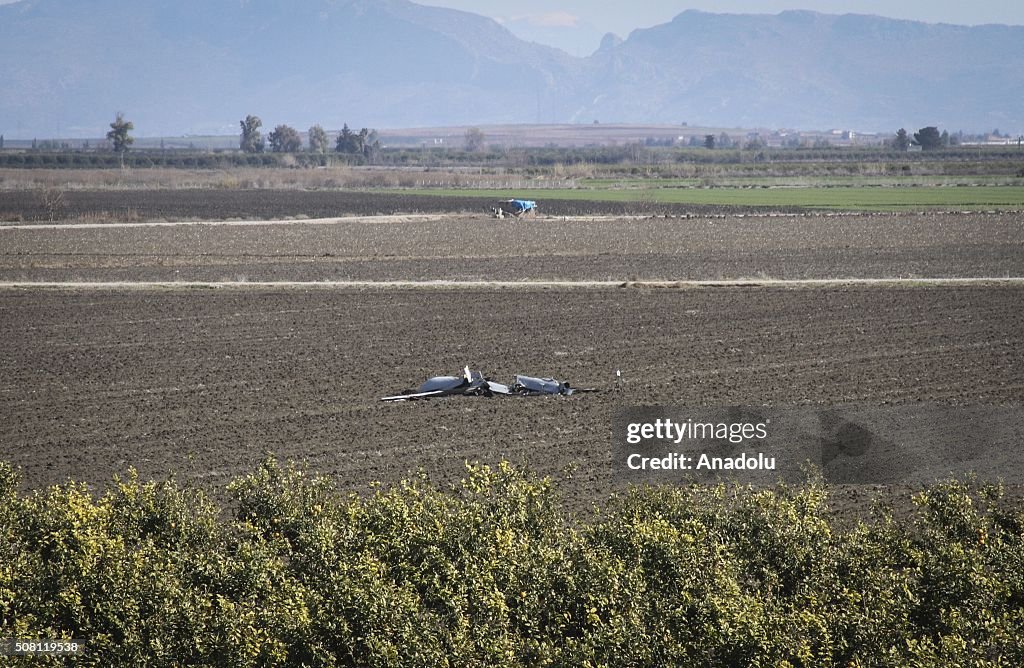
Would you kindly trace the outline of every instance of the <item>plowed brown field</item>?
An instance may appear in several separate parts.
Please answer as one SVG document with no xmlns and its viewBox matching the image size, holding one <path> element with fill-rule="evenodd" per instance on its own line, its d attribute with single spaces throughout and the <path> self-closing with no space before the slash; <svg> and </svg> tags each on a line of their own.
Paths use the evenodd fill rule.
<svg viewBox="0 0 1024 668">
<path fill-rule="evenodd" d="M 350 191 L 169 189 L 165 190 L 69 190 L 64 193 L 61 214 L 70 218 L 101 217 L 163 218 L 167 220 L 245 218 L 268 219 L 290 216 L 323 217 L 343 215 L 388 214 L 402 212 L 483 212 L 495 202 L 490 198 Z M 734 209 L 726 206 L 544 199 L 542 212 L 554 215 L 659 213 L 724 213 Z M 31 191 L 0 192 L 0 220 L 48 220 L 50 212 L 39 193 Z M 785 210 L 785 207 L 759 207 L 751 210 Z"/>
<path fill-rule="evenodd" d="M 1024 397 L 1024 288 L 1017 284 L 935 285 L 909 284 L 796 287 L 661 288 L 296 288 L 246 286 L 216 289 L 0 288 L 0 458 L 22 467 L 26 486 L 35 488 L 72 478 L 98 485 L 134 466 L 145 477 L 179 476 L 214 490 L 270 452 L 333 475 L 347 488 L 363 489 L 370 480 L 394 481 L 422 467 L 445 480 L 461 474 L 464 461 L 511 460 L 554 475 L 571 465 L 578 469 L 563 489 L 583 506 L 621 485 L 611 466 L 610 429 L 616 407 L 638 405 L 794 405 L 950 403 L 1020 404 Z M 0 281 L 254 281 L 537 280 L 622 281 L 641 280 L 1024 277 L 1024 222 L 1015 214 L 932 214 L 924 215 L 826 215 L 497 221 L 474 214 L 358 221 L 71 227 L 0 227 Z M 452 398 L 385 405 L 377 398 L 416 385 L 430 375 L 455 373 L 467 364 L 503 382 L 516 373 L 551 375 L 605 391 L 570 397 L 523 399 Z"/>
<path fill-rule="evenodd" d="M 9 290 L 0 292 L 0 398 L 0 457 L 23 467 L 27 486 L 36 487 L 68 478 L 100 484 L 133 465 L 146 477 L 172 474 L 216 486 L 249 469 L 266 451 L 299 460 L 357 490 L 372 480 L 392 481 L 422 467 L 444 478 L 459 474 L 463 461 L 508 458 L 551 474 L 572 463 L 580 467 L 566 490 L 584 504 L 616 485 L 611 473 L 609 435 L 612 411 L 620 405 L 821 404 L 856 402 L 1020 402 L 1024 395 L 1020 361 L 1024 356 L 1024 289 L 980 286 L 948 288 L 849 287 L 826 289 L 737 288 L 692 290 L 214 290 Z M 377 397 L 416 384 L 428 375 L 457 371 L 466 363 L 502 380 L 516 373 L 550 374 L 607 391 L 564 398 L 455 398 L 384 405 Z M 623 372 L 622 388 L 614 390 L 614 370 Z"/>
<path fill-rule="evenodd" d="M 496 220 L 480 216 L 395 217 L 353 221 L 212 224 L 66 227 L 0 227 L 0 281 L 180 281 L 497 280 L 676 280 L 772 278 L 776 279 L 1024 276 L 1024 218 L 1014 214 L 931 214 L 927 215 L 797 216 L 739 216 L 683 219 L 639 218 Z"/>
</svg>

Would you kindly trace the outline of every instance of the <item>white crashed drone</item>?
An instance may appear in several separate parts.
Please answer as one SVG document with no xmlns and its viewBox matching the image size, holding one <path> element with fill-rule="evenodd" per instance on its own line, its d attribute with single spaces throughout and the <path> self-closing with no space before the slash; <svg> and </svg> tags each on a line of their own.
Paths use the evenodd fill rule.
<svg viewBox="0 0 1024 668">
<path fill-rule="evenodd" d="M 382 397 L 381 401 L 390 402 L 407 401 L 456 395 L 469 396 L 528 396 L 557 395 L 568 396 L 576 393 L 589 392 L 596 392 L 596 388 L 572 388 L 568 382 L 559 381 L 553 378 L 516 375 L 514 382 L 510 385 L 499 383 L 484 377 L 480 372 L 472 371 L 466 365 L 461 376 L 437 376 L 429 378 L 415 390 L 407 390 L 397 395 Z"/>
</svg>

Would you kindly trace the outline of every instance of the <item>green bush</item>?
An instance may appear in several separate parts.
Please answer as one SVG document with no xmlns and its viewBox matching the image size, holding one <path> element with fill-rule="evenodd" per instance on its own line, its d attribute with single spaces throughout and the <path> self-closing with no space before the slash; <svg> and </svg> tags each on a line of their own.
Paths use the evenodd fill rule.
<svg viewBox="0 0 1024 668">
<path fill-rule="evenodd" d="M 830 517 L 827 486 L 815 478 L 800 486 L 757 489 L 736 486 L 644 487 L 610 499 L 594 516 L 576 517 L 564 511 L 554 483 L 506 465 L 470 467 L 461 484 L 441 490 L 422 477 L 363 497 L 340 493 L 328 479 L 268 459 L 257 470 L 229 485 L 232 512 L 219 508 L 194 489 L 140 480 L 133 474 L 97 495 L 74 483 L 23 495 L 12 467 L 0 463 L 0 637 L 86 639 L 86 654 L 59 661 L 73 665 L 360 666 L 1018 666 L 1024 664 L 1024 513 L 1006 506 L 999 489 L 957 482 L 935 485 L 915 497 L 911 514 L 899 520 L 884 512 L 868 522 L 842 528 Z"/>
</svg>

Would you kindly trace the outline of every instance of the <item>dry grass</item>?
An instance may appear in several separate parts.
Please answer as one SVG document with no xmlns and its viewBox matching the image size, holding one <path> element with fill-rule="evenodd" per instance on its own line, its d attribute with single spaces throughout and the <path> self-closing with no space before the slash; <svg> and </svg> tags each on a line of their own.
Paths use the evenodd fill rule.
<svg viewBox="0 0 1024 668">
<path fill-rule="evenodd" d="M 532 178 L 506 172 L 486 173 L 482 170 L 339 167 L 309 169 L 279 168 L 241 168 L 226 170 L 195 170 L 156 168 L 132 169 L 0 169 L 0 190 L 73 190 L 180 189 L 279 189 L 320 190 L 368 188 L 574 188 L 578 177 L 587 170 L 567 169 L 560 175 Z"/>
</svg>

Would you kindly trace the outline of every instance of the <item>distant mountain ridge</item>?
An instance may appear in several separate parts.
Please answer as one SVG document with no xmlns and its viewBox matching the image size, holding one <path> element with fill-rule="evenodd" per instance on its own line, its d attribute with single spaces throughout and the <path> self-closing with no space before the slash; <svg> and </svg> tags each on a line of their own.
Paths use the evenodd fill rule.
<svg viewBox="0 0 1024 668">
<path fill-rule="evenodd" d="M 929 124 L 968 130 L 1024 130 L 1024 27 L 936 25 L 866 16 L 792 11 L 776 15 L 728 15 L 686 11 L 668 23 L 632 32 L 624 41 L 608 38 L 592 56 L 578 59 L 556 49 L 521 40 L 493 20 L 467 12 L 418 5 L 405 0 L 157 0 L 24 0 L 0 8 L 0 134 L 10 137 L 97 136 L 120 109 L 144 136 L 236 132 L 238 119 L 255 112 L 269 126 L 286 122 L 304 131 L 310 124 L 397 127 L 536 122 L 628 122 L 880 130 Z"/>
<path fill-rule="evenodd" d="M 931 24 L 863 15 L 829 15 L 806 11 L 788 11 L 775 15 L 729 15 L 687 11 L 668 23 L 634 32 L 616 48 L 599 51 L 589 60 L 597 72 L 616 72 L 609 95 L 586 111 L 600 118 L 612 114 L 622 121 L 670 121 L 668 110 L 679 120 L 745 126 L 886 129 L 912 123 L 941 125 L 953 129 L 1024 129 L 1024 27 Z"/>
</svg>

